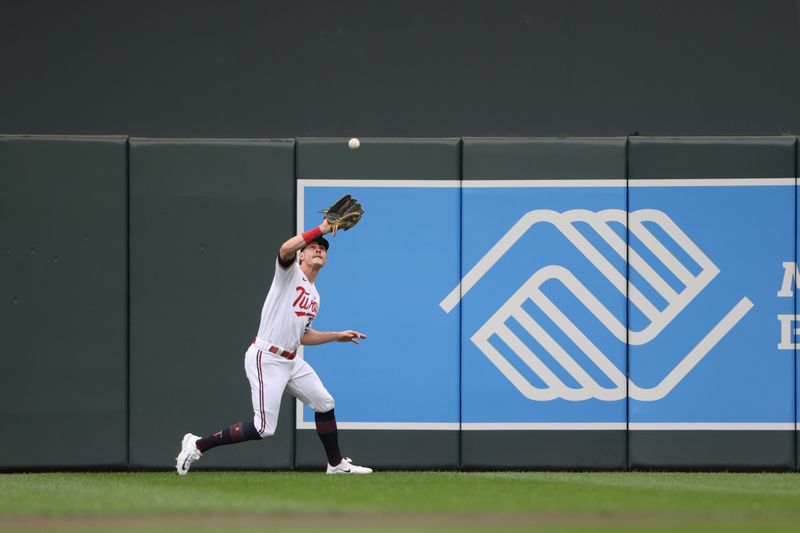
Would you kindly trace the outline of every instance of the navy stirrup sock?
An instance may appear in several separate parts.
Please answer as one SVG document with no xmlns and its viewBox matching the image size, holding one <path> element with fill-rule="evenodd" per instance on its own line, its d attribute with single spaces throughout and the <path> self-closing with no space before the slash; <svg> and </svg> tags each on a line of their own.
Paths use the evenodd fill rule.
<svg viewBox="0 0 800 533">
<path fill-rule="evenodd" d="M 316 430 L 323 445 L 330 465 L 335 466 L 339 464 L 342 460 L 342 456 L 339 449 L 338 436 L 338 431 L 335 417 L 333 409 L 324 413 L 315 412 L 315 416 Z"/>
<path fill-rule="evenodd" d="M 261 437 L 256 429 L 252 420 L 244 423 L 235 423 L 224 429 L 211 435 L 202 438 L 197 441 L 196 446 L 201 453 L 216 446 L 232 444 L 245 441 L 260 439 Z"/>
</svg>

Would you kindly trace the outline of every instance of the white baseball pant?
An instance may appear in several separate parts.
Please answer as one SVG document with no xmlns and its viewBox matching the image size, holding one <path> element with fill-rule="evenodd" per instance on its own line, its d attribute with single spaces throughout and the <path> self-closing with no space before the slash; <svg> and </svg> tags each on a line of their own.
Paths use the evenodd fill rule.
<svg viewBox="0 0 800 533">
<path fill-rule="evenodd" d="M 244 367 L 250 384 L 254 415 L 255 428 L 263 438 L 273 435 L 276 429 L 282 396 L 285 390 L 316 412 L 327 412 L 334 408 L 334 400 L 322 383 L 314 369 L 300 356 L 290 360 L 251 345 L 245 354 Z"/>
</svg>

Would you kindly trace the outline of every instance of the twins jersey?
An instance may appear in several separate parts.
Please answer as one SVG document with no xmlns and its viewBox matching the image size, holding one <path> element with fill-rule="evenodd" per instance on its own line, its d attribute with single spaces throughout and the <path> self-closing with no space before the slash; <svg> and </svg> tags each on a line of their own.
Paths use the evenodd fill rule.
<svg viewBox="0 0 800 533">
<path fill-rule="evenodd" d="M 262 309 L 261 320 L 255 345 L 263 350 L 268 350 L 270 345 L 292 352 L 296 351 L 305 332 L 309 328 L 319 309 L 320 297 L 314 285 L 307 278 L 296 260 L 285 269 L 276 258 L 274 279 Z"/>
</svg>

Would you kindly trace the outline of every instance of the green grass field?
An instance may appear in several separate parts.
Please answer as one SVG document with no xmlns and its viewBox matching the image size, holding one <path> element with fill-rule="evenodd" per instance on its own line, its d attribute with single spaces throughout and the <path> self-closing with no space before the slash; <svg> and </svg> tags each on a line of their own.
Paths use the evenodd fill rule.
<svg viewBox="0 0 800 533">
<path fill-rule="evenodd" d="M 329 476 L 319 473 L 193 472 L 183 478 L 171 473 L 61 473 L 0 475 L 0 531 L 230 531 L 286 530 L 291 531 L 526 531 L 533 530 L 566 531 L 800 531 L 800 474 L 674 473 L 515 473 L 389 472 L 363 476 Z"/>
</svg>

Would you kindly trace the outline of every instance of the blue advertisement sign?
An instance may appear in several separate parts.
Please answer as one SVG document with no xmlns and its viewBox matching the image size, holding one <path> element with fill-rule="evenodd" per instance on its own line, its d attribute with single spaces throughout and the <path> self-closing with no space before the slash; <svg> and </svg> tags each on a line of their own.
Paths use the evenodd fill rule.
<svg viewBox="0 0 800 533">
<path fill-rule="evenodd" d="M 534 428 L 617 429 L 746 428 L 787 429 L 794 426 L 796 322 L 795 317 L 795 180 L 729 180 L 551 180 L 507 182 L 370 182 L 307 180 L 299 182 L 298 225 L 307 228 L 320 223 L 318 210 L 345 193 L 356 195 L 368 211 L 363 221 L 349 233 L 332 238 L 329 264 L 317 282 L 322 298 L 316 329 L 358 329 L 370 336 L 362 346 L 334 345 L 307 349 L 306 356 L 337 400 L 337 415 L 343 428 L 518 429 Z M 413 205 L 425 216 L 407 217 L 399 227 L 397 205 Z M 313 413 L 305 407 L 298 413 L 298 427 L 312 427 Z"/>
</svg>

